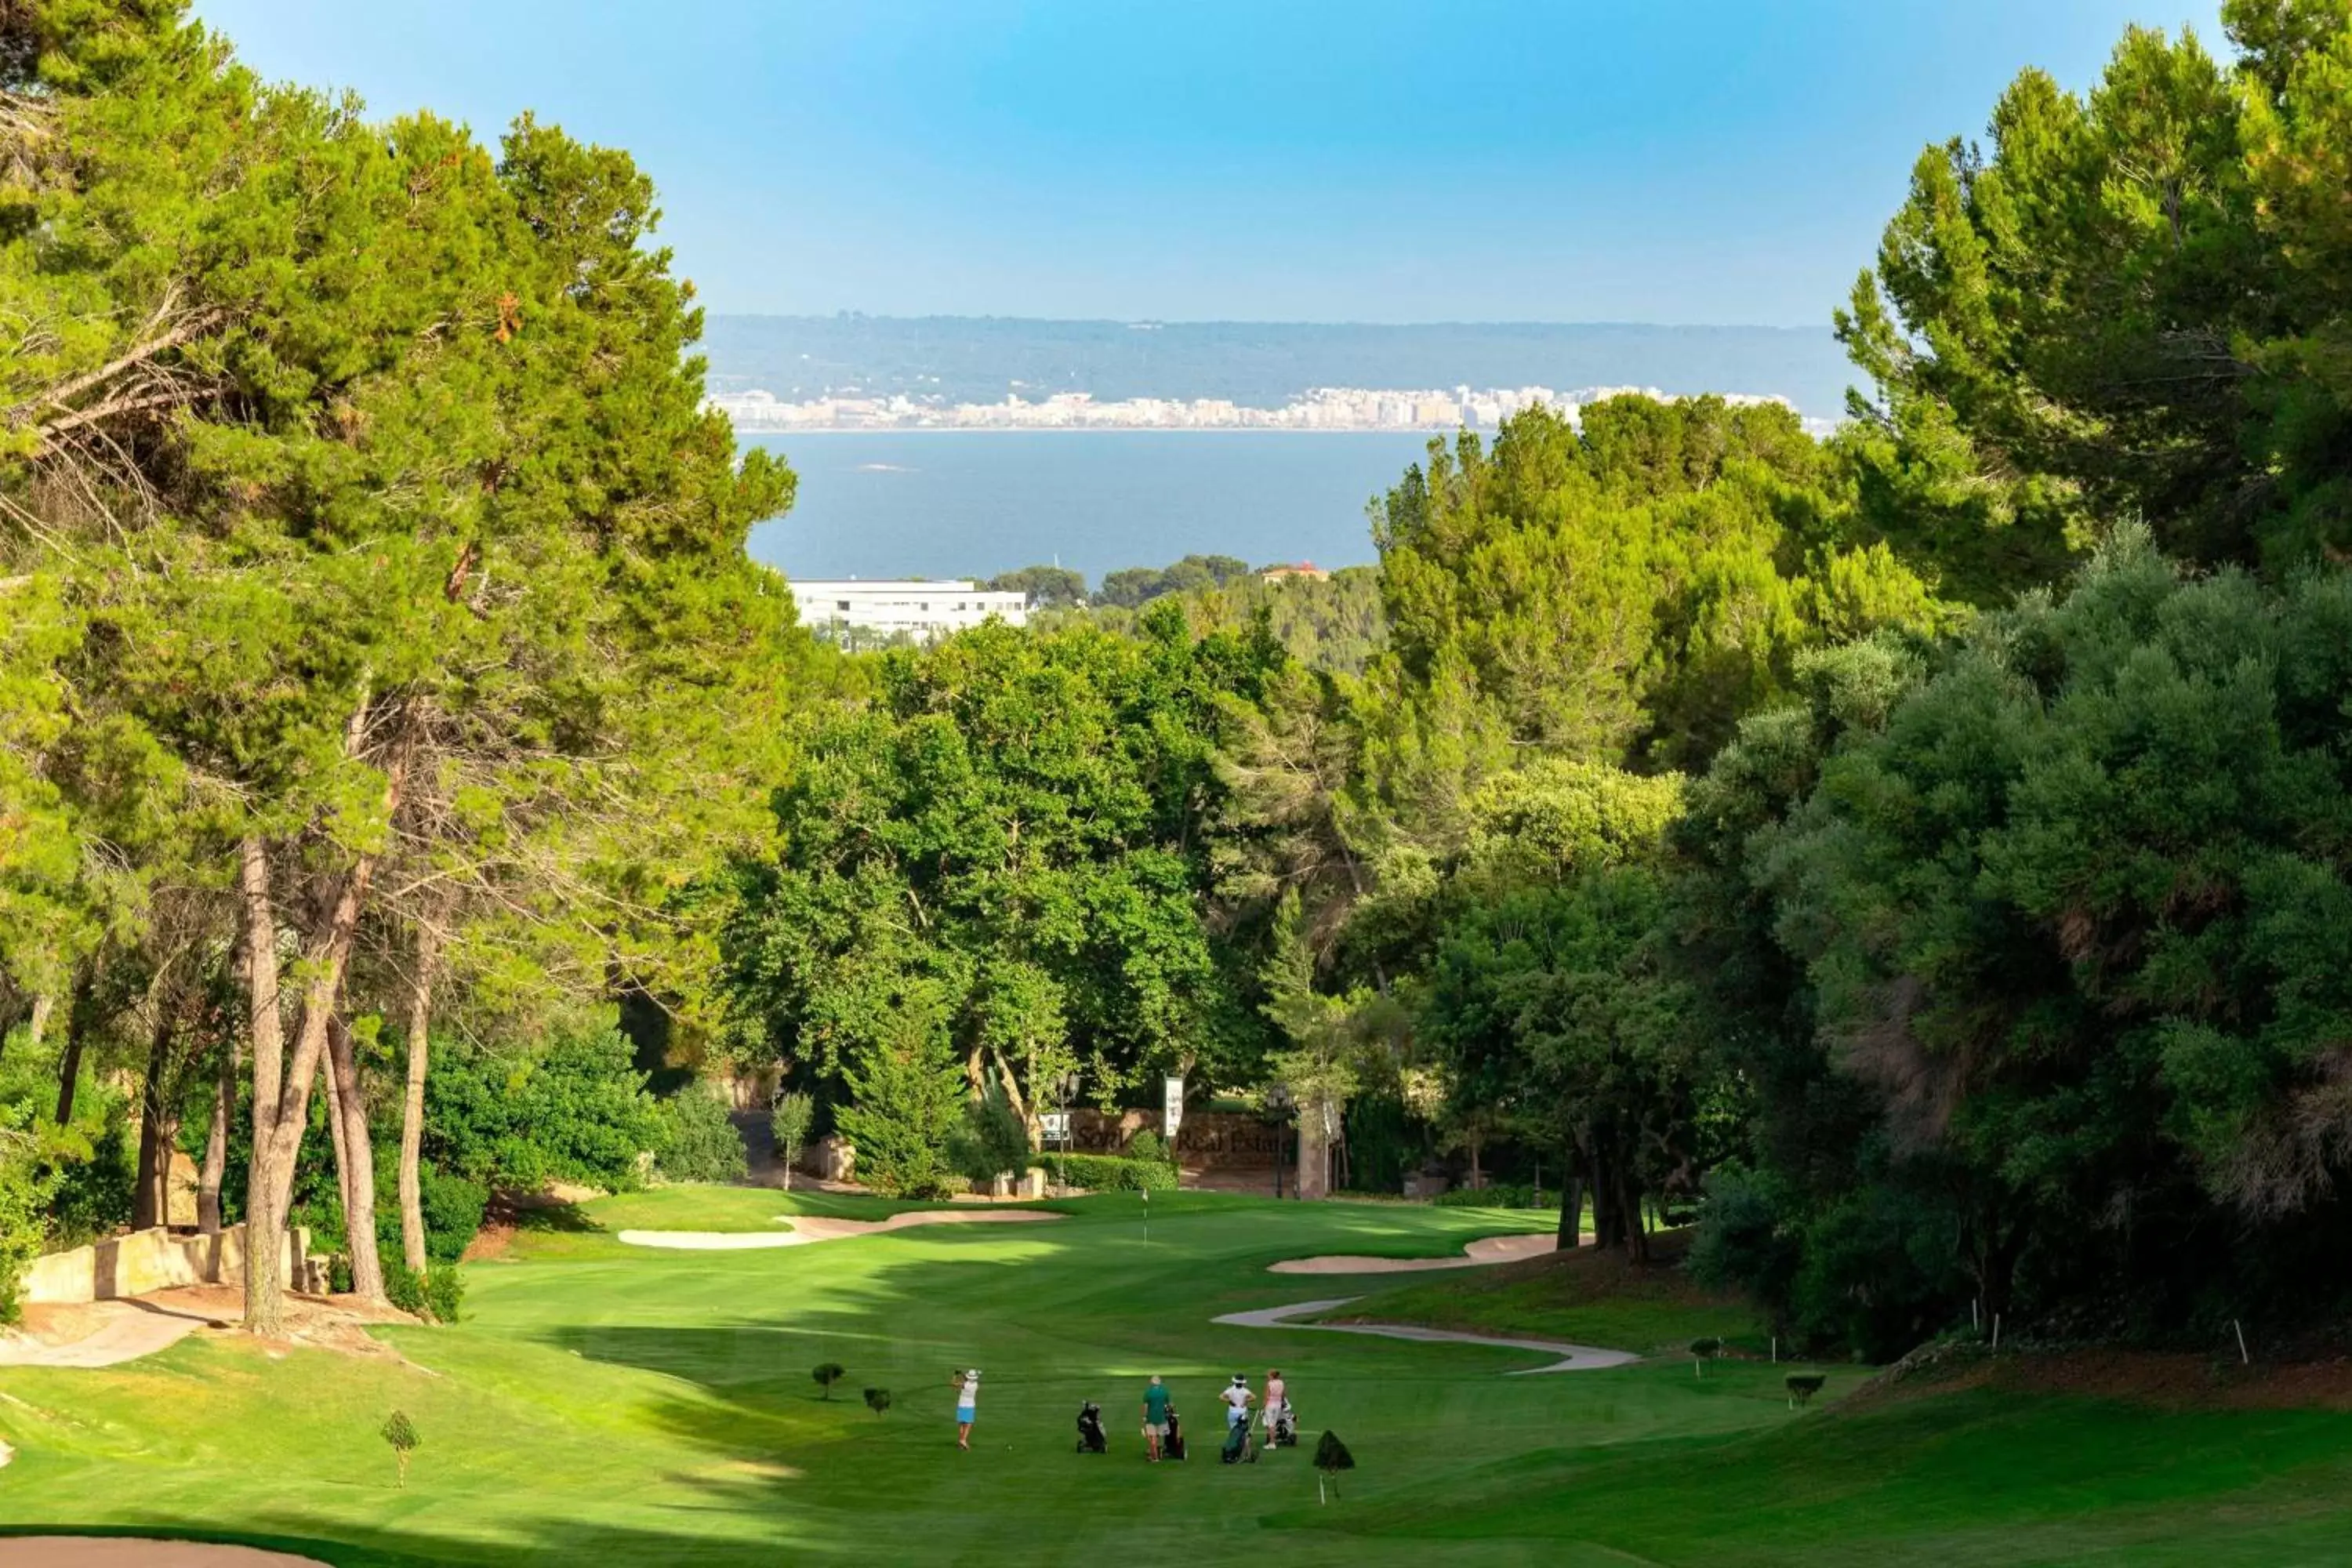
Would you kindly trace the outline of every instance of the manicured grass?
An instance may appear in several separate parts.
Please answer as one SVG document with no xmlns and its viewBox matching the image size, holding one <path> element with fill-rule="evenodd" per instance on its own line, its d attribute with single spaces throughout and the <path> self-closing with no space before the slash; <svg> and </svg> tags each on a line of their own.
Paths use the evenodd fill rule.
<svg viewBox="0 0 2352 1568">
<path fill-rule="evenodd" d="M 1063 1204 L 1070 1216 L 1034 1226 L 939 1226 L 785 1250 L 696 1254 L 624 1248 L 601 1229 L 542 1229 L 511 1259 L 469 1267 L 468 1322 L 384 1333 L 402 1359 L 297 1350 L 275 1357 L 234 1336 L 198 1336 L 152 1360 L 102 1372 L 10 1370 L 0 1384 L 0 1433 L 20 1451 L 0 1479 L 0 1525 L 89 1526 L 277 1539 L 335 1563 L 1778 1563 L 2338 1561 L 2352 1552 L 2352 1439 L 2341 1416 L 2253 1411 L 2166 1415 L 2084 1399 L 1979 1392 L 1790 1413 L 1774 1366 L 1727 1362 L 1698 1379 L 1680 1357 L 1604 1373 L 1504 1377 L 1539 1358 L 1492 1349 L 1212 1326 L 1214 1314 L 1340 1293 L 1327 1280 L 1264 1272 L 1274 1258 L 1331 1252 L 1444 1253 L 1498 1227 L 1495 1215 L 1390 1205 L 1306 1205 L 1192 1194 L 1155 1195 L 1148 1242 L 1134 1194 Z M 1321 1508 L 1303 1450 L 1236 1470 L 1216 1465 L 1213 1394 L 1233 1371 L 1258 1376 L 1272 1363 L 1288 1373 L 1308 1440 L 1330 1426 L 1358 1458 L 1340 1502 Z M 674 1189 L 591 1205 L 572 1226 L 719 1228 L 791 1212 L 779 1194 Z M 1189 1465 L 1142 1464 L 1135 1404 L 1150 1373 L 1166 1375 L 1197 1438 Z M 985 1373 L 976 1453 L 953 1448 L 949 1371 L 976 1363 Z M 404 1493 L 377 1429 L 398 1405 L 424 1436 Z M 1076 1456 L 1072 1419 L 1082 1398 L 1104 1403 L 1114 1452 Z M 807 1373 L 825 1360 L 850 1369 L 828 1404 Z M 863 1386 L 889 1386 L 897 1407 L 877 1418 L 857 1398 Z M 1827 1402 L 1855 1386 L 1861 1372 L 1832 1368 Z M 1459 1289 L 1468 1273 L 1415 1282 L 1414 1293 Z M 1621 1321 L 1656 1333 L 1655 1302 Z"/>
<path fill-rule="evenodd" d="M 1671 1262 L 1681 1255 L 1679 1244 L 1661 1245 L 1659 1264 L 1643 1269 L 1589 1250 L 1554 1255 L 1498 1268 L 1408 1277 L 1405 1283 L 1349 1281 L 1360 1298 L 1325 1316 L 1325 1320 L 1408 1322 L 1474 1331 L 1536 1336 L 1674 1357 L 1700 1337 L 1720 1339 L 1736 1354 L 1768 1355 L 1772 1348 L 1765 1327 L 1746 1302 L 1696 1287 Z"/>
</svg>

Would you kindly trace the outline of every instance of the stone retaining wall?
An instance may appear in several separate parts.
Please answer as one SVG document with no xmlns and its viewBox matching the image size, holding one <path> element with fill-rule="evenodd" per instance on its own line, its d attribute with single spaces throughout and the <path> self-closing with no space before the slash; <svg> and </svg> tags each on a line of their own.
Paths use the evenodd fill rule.
<svg viewBox="0 0 2352 1568">
<path fill-rule="evenodd" d="M 214 1235 L 178 1235 L 161 1227 L 138 1231 L 35 1259 L 25 1273 L 22 1300 L 32 1304 L 76 1304 L 134 1297 L 177 1287 L 208 1284 L 243 1286 L 245 1279 L 246 1244 L 244 1225 Z M 281 1276 L 290 1289 L 299 1288 L 309 1269 L 308 1229 L 292 1227 L 286 1237 Z"/>
</svg>

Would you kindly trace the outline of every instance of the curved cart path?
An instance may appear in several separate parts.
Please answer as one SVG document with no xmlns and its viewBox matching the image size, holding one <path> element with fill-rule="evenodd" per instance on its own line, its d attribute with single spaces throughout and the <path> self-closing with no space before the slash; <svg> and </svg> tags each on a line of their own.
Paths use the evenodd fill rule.
<svg viewBox="0 0 2352 1568">
<path fill-rule="evenodd" d="M 624 1229 L 616 1238 L 626 1245 L 669 1249 L 718 1251 L 762 1249 L 806 1245 L 922 1226 L 944 1224 L 1039 1222 L 1064 1218 L 1061 1214 L 1048 1210 L 909 1210 L 877 1222 L 809 1215 L 778 1216 L 779 1222 L 792 1226 L 791 1231 L 735 1233 Z"/>
<path fill-rule="evenodd" d="M 1336 1274 L 1362 1275 L 1417 1272 L 1493 1266 L 1551 1253 L 1558 1248 L 1554 1232 L 1518 1233 L 1480 1238 L 1465 1244 L 1462 1258 L 1396 1258 L 1353 1255 L 1333 1255 L 1281 1260 L 1268 1266 L 1268 1272 L 1286 1274 Z"/>
<path fill-rule="evenodd" d="M 205 1317 L 144 1302 L 113 1300 L 89 1305 L 83 1311 L 98 1325 L 87 1334 L 55 1344 L 27 1336 L 0 1339 L 0 1366 L 98 1368 L 112 1366 L 164 1350 L 210 1321 Z"/>
<path fill-rule="evenodd" d="M 1549 1364 L 1523 1369 L 1505 1375 L 1528 1375 L 1549 1373 L 1598 1370 L 1633 1363 L 1642 1358 L 1631 1352 L 1548 1340 L 1498 1337 L 1400 1324 L 1300 1322 L 1290 1320 L 1332 1310 L 1359 1299 L 1353 1297 L 1305 1302 L 1223 1315 L 1212 1320 L 1215 1324 L 1238 1327 L 1307 1330 L 1369 1335 L 1422 1342 L 1464 1343 L 1534 1352 L 1560 1358 Z"/>
</svg>

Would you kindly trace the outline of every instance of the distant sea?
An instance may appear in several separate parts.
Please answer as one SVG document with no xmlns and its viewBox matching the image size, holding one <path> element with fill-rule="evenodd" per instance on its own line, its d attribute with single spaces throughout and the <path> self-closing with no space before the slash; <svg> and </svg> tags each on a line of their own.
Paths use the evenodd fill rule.
<svg viewBox="0 0 2352 1568">
<path fill-rule="evenodd" d="M 750 553 L 796 578 L 981 576 L 1056 560 L 1095 582 L 1119 567 L 1163 565 L 1189 553 L 1228 553 L 1255 565 L 1307 560 L 1328 568 L 1375 561 L 1365 507 L 1424 455 L 1428 436 L 1415 433 L 931 431 L 793 434 L 747 438 L 784 455 L 800 479 L 792 513 L 754 528 Z"/>
</svg>

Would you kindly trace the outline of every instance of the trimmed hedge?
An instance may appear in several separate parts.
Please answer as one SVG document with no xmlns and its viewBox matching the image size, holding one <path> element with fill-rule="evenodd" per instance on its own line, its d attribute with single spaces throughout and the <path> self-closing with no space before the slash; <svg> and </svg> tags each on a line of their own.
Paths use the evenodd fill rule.
<svg viewBox="0 0 2352 1568">
<path fill-rule="evenodd" d="M 1534 1209 L 1558 1206 L 1559 1196 L 1557 1188 L 1547 1194 L 1547 1202 L 1538 1205 L 1533 1189 L 1525 1184 L 1496 1184 L 1481 1189 L 1453 1188 L 1429 1200 L 1433 1205 L 1448 1207 L 1478 1207 L 1509 1209 Z"/>
<path fill-rule="evenodd" d="M 1164 1160 L 1145 1160 L 1114 1156 L 1077 1154 L 1048 1154 L 1039 1161 L 1056 1184 L 1097 1190 L 1171 1190 L 1178 1186 L 1177 1168 Z"/>
</svg>

